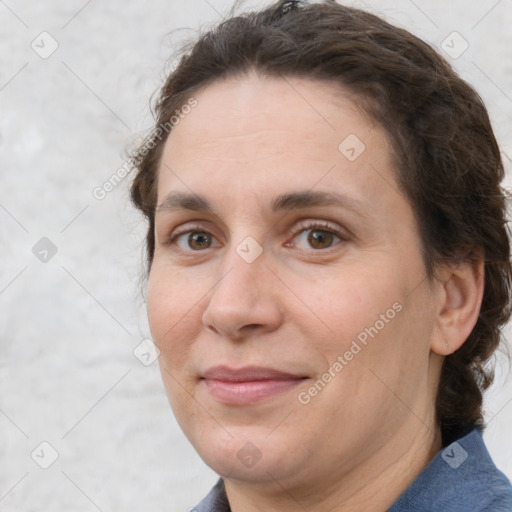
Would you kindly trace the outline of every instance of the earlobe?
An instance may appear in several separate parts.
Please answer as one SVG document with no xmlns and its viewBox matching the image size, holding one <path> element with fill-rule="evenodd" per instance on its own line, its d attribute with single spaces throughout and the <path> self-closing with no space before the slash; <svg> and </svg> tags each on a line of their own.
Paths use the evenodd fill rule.
<svg viewBox="0 0 512 512">
<path fill-rule="evenodd" d="M 476 261 L 469 261 L 455 264 L 443 269 L 440 284 L 441 289 L 439 306 L 437 318 L 437 328 L 432 340 L 431 350 L 440 355 L 449 355 L 461 347 L 472 331 L 478 319 L 484 291 L 484 262 L 482 257 Z"/>
</svg>

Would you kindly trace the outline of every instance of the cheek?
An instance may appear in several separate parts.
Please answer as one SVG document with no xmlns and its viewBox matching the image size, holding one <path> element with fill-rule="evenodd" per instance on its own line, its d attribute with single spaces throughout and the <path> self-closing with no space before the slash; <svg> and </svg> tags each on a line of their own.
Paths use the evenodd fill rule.
<svg viewBox="0 0 512 512">
<path fill-rule="evenodd" d="M 327 348 L 330 362 L 335 361 L 341 355 L 343 359 L 343 366 L 350 372 L 342 371 L 343 377 L 337 381 L 340 388 L 346 387 L 346 391 L 363 396 L 365 402 L 372 403 L 380 396 L 379 400 L 389 396 L 389 391 L 386 385 L 393 389 L 400 389 L 404 399 L 415 395 L 428 378 L 430 346 L 433 321 L 433 310 L 429 305 L 428 291 L 417 289 L 412 294 L 403 277 L 397 275 L 390 279 L 376 279 L 365 286 L 352 286 L 347 279 L 346 284 L 347 295 L 339 296 L 336 309 L 331 306 L 332 329 L 341 336 L 333 337 L 333 343 Z M 417 386 L 410 387 L 410 382 L 415 382 Z"/>
<path fill-rule="evenodd" d="M 307 319 L 315 318 L 314 325 L 329 334 L 334 347 L 341 348 L 366 330 L 376 325 L 382 330 L 382 323 L 388 324 L 392 322 L 397 315 L 397 306 L 393 310 L 393 304 L 401 302 L 403 295 L 399 285 L 400 281 L 398 277 L 391 274 L 389 267 L 386 272 L 376 269 L 376 273 L 370 273 L 367 268 L 361 271 L 354 268 L 348 268 L 338 271 L 331 271 L 323 278 L 318 278 L 314 281 L 306 280 L 296 286 L 301 290 L 301 295 L 307 298 L 304 302 L 310 311 Z"/>
<path fill-rule="evenodd" d="M 201 318 L 195 305 L 202 294 L 192 288 L 190 283 L 184 283 L 180 276 L 179 272 L 174 272 L 170 269 L 161 268 L 154 264 L 148 281 L 147 298 L 148 319 L 153 341 L 160 351 L 159 365 L 162 378 L 171 407 L 182 427 L 186 430 L 184 422 L 187 416 L 186 412 L 189 408 L 190 396 L 194 388 L 194 382 L 190 377 L 190 364 L 192 357 L 193 341 L 198 335 L 198 330 L 201 325 Z"/>
<path fill-rule="evenodd" d="M 175 358 L 183 359 L 183 351 L 196 334 L 201 325 L 201 317 L 198 306 L 204 293 L 202 284 L 189 279 L 185 281 L 179 271 L 173 271 L 154 265 L 149 276 L 147 294 L 147 307 L 149 324 L 153 340 L 167 360 L 170 353 Z"/>
<path fill-rule="evenodd" d="M 415 313 L 427 299 L 420 289 L 410 294 L 409 278 L 391 266 L 371 269 L 367 264 L 365 269 L 352 267 L 351 271 L 344 270 L 336 273 L 336 279 L 331 278 L 319 279 L 313 284 L 305 280 L 300 285 L 314 315 L 296 312 L 295 317 L 309 344 L 308 351 L 321 357 L 322 362 L 319 372 L 330 380 L 323 372 L 331 371 L 334 383 L 322 399 L 338 401 L 342 396 L 355 407 L 355 397 L 363 398 L 369 403 L 381 400 L 389 393 L 372 372 L 373 371 L 392 386 L 399 387 L 409 379 L 422 376 L 428 368 L 429 339 L 427 315 L 420 320 Z"/>
</svg>

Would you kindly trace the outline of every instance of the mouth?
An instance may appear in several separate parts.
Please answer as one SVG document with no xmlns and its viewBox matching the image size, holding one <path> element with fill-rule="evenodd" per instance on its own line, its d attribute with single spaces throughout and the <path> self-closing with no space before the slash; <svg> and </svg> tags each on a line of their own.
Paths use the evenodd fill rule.
<svg viewBox="0 0 512 512">
<path fill-rule="evenodd" d="M 236 369 L 225 366 L 217 366 L 206 371 L 201 378 L 209 392 L 216 400 L 228 405 L 247 405 L 260 402 L 276 396 L 297 386 L 307 378 L 301 375 L 293 374 L 274 369 L 261 367 L 247 367 Z"/>
</svg>

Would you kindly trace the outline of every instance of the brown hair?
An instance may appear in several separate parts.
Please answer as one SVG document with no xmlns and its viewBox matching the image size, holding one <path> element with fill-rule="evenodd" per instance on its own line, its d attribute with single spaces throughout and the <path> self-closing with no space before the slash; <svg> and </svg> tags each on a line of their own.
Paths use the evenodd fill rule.
<svg viewBox="0 0 512 512">
<path fill-rule="evenodd" d="M 334 82 L 353 92 L 360 101 L 361 108 L 382 126 L 393 146 L 398 182 L 416 214 L 428 279 L 434 279 L 436 266 L 443 262 L 470 260 L 476 254 L 483 255 L 485 263 L 485 287 L 483 301 L 476 326 L 461 348 L 445 358 L 436 401 L 436 416 L 443 433 L 443 444 L 448 444 L 472 424 L 483 428 L 482 393 L 492 382 L 494 371 L 485 364 L 499 345 L 502 327 L 510 317 L 512 273 L 509 242 L 506 229 L 506 205 L 504 192 L 500 185 L 504 174 L 499 148 L 493 133 L 485 106 L 476 91 L 457 75 L 443 58 L 427 44 L 408 32 L 364 11 L 340 5 L 331 0 L 313 4 L 281 0 L 264 10 L 231 17 L 205 33 L 185 49 L 180 61 L 164 83 L 155 106 L 156 127 L 161 126 L 199 89 L 222 77 L 242 74 L 252 69 L 268 76 L 301 76 Z M 146 243 L 148 272 L 153 258 L 157 171 L 166 137 L 153 131 L 134 155 L 135 176 L 131 188 L 131 200 L 149 221 Z"/>
</svg>

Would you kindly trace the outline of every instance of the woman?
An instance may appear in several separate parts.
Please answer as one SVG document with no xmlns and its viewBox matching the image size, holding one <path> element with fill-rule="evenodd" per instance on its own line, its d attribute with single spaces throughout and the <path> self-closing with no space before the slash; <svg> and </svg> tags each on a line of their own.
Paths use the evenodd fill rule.
<svg viewBox="0 0 512 512">
<path fill-rule="evenodd" d="M 427 511 L 512 511 L 512 489 L 506 477 L 495 467 L 483 442 L 482 394 L 493 378 L 485 363 L 499 345 L 502 327 L 510 316 L 511 267 L 505 221 L 505 199 L 500 183 L 504 174 L 499 150 L 481 99 L 430 46 L 373 15 L 328 1 L 311 5 L 281 1 L 263 11 L 229 19 L 199 39 L 167 79 L 158 99 L 156 127 L 135 156 L 136 171 L 131 198 L 147 218 L 148 314 L 152 335 L 161 352 L 160 367 L 169 399 L 180 426 L 201 457 L 222 478 L 194 511 Z"/>
</svg>

